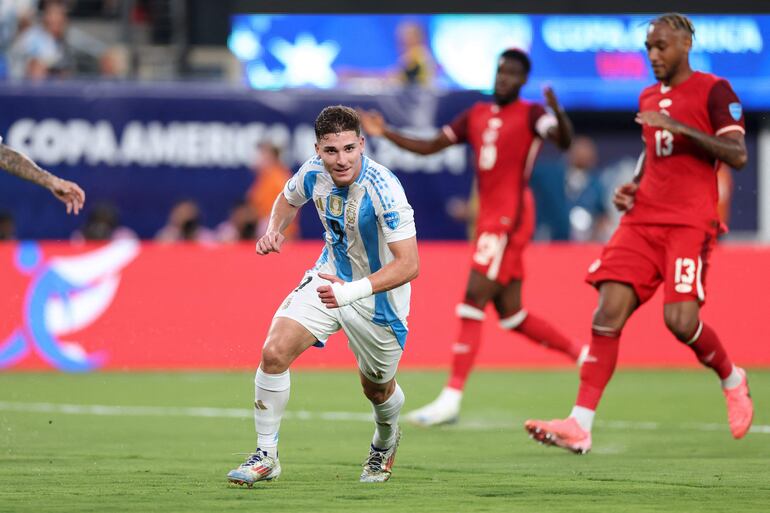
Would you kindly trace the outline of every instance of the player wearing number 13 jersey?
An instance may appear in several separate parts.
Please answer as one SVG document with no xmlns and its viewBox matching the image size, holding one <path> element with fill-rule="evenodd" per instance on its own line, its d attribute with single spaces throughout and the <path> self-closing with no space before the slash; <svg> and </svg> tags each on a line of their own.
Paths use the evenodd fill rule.
<svg viewBox="0 0 770 513">
<path fill-rule="evenodd" d="M 642 91 L 636 121 L 641 125 L 645 148 L 635 182 L 623 186 L 616 192 L 615 203 L 619 209 L 627 211 L 619 227 L 597 261 L 589 269 L 587 280 L 600 291 L 599 305 L 594 314 L 589 354 L 581 370 L 581 382 L 575 406 L 567 420 L 527 421 L 525 427 L 536 440 L 580 453 L 590 450 L 592 424 L 595 410 L 615 367 L 621 330 L 632 313 L 650 298 L 661 283 L 664 288 L 664 321 L 671 333 L 693 351 L 701 363 L 710 368 L 719 376 L 727 403 L 729 425 L 734 438 L 742 438 L 751 426 L 753 407 L 744 370 L 733 365 L 715 332 L 699 318 L 699 310 L 705 299 L 705 278 L 710 254 L 719 230 L 717 180 L 716 172 L 719 160 L 739 170 L 746 164 L 747 155 L 744 140 L 744 120 L 740 102 L 727 81 L 709 74 L 694 71 L 689 67 L 688 56 L 695 31 L 689 18 L 671 12 L 656 18 L 649 26 L 645 45 L 658 83 Z"/>
<path fill-rule="evenodd" d="M 421 154 L 432 154 L 456 143 L 469 143 L 476 159 L 479 208 L 476 230 L 477 236 L 471 271 L 464 300 L 456 309 L 460 320 L 460 333 L 453 347 L 453 359 L 450 378 L 437 400 L 409 414 L 406 418 L 416 424 L 427 426 L 454 421 L 458 417 L 463 389 L 481 343 L 481 328 L 486 304 L 492 300 L 503 329 L 517 332 L 546 347 L 559 351 L 577 361 L 582 347 L 563 335 L 548 323 L 522 308 L 521 289 L 524 275 L 522 254 L 534 231 L 534 202 L 528 186 L 529 175 L 543 140 L 547 138 L 564 150 L 569 146 L 572 135 L 571 123 L 550 88 L 546 88 L 545 95 L 550 113 L 542 105 L 520 99 L 518 93 L 527 80 L 531 64 L 528 56 L 520 50 L 507 50 L 500 56 L 495 81 L 494 102 L 478 102 L 461 114 L 432 140 L 413 139 L 390 130 L 379 113 L 361 113 L 363 129 L 371 136 L 383 136 L 402 148 Z"/>
</svg>

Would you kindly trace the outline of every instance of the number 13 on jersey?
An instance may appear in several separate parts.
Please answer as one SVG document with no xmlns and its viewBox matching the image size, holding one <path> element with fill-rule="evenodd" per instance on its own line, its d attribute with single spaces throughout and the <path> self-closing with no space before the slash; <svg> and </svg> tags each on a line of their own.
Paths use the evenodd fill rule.
<svg viewBox="0 0 770 513">
<path fill-rule="evenodd" d="M 661 157 L 671 156 L 673 150 L 673 142 L 674 136 L 670 131 L 663 129 L 655 131 L 655 150 L 656 156 Z"/>
</svg>

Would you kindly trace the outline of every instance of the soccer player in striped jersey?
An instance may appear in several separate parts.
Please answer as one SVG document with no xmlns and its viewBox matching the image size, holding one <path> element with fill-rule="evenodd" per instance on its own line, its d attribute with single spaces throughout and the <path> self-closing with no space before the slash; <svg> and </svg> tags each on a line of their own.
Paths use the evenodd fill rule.
<svg viewBox="0 0 770 513">
<path fill-rule="evenodd" d="M 255 423 L 257 434 L 257 450 L 227 476 L 232 483 L 252 485 L 257 481 L 272 480 L 281 474 L 277 448 L 280 421 L 289 397 L 290 380 L 288 367 L 300 354 L 313 345 L 323 347 L 330 335 L 340 330 L 344 331 L 357 361 L 364 394 L 371 401 L 374 413 L 375 431 L 360 479 L 364 482 L 382 482 L 389 479 L 400 437 L 398 420 L 405 396 L 394 377 L 406 342 L 411 280 L 418 276 L 419 264 L 413 211 L 398 180 L 393 173 L 364 155 L 365 141 L 361 134 L 359 117 L 354 110 L 341 105 L 324 108 L 315 122 L 316 152 L 287 183 L 275 201 L 266 234 L 257 241 L 256 252 L 261 255 L 281 251 L 285 230 L 303 204 L 313 201 L 325 232 L 325 245 L 319 258 L 276 312 L 262 351 L 262 359 L 255 378 Z"/>
<path fill-rule="evenodd" d="M 534 440 L 582 454 L 592 449 L 591 431 L 596 408 L 616 366 L 621 331 L 632 313 L 650 298 L 661 284 L 664 289 L 664 321 L 670 332 L 691 349 L 702 364 L 712 369 L 719 377 L 727 405 L 729 427 L 734 438 L 742 438 L 749 430 L 753 416 L 753 407 L 744 370 L 733 364 L 715 331 L 700 319 L 700 309 L 705 301 L 705 281 L 710 255 L 721 227 L 717 206 L 718 200 L 717 171 L 720 161 L 738 170 L 746 164 L 745 127 L 741 104 L 727 81 L 715 75 L 691 70 L 688 56 L 693 43 L 694 27 L 686 16 L 669 12 L 654 19 L 648 27 L 646 46 L 653 72 L 658 82 L 642 91 L 636 121 L 641 125 L 645 149 L 640 159 L 640 170 L 634 182 L 624 185 L 616 192 L 615 205 L 625 213 L 619 227 L 597 261 L 590 267 L 586 280 L 599 290 L 599 304 L 594 313 L 589 354 L 581 369 L 577 400 L 569 417 L 550 421 L 528 420 L 524 426 Z"/>
<path fill-rule="evenodd" d="M 431 140 L 419 140 L 402 135 L 387 127 L 382 116 L 376 112 L 361 112 L 363 129 L 371 136 L 383 136 L 402 148 L 423 155 L 435 153 L 453 144 L 467 143 L 472 147 L 476 160 L 479 207 L 476 229 L 475 251 L 464 299 L 455 311 L 460 320 L 460 330 L 452 349 L 453 357 L 449 381 L 434 402 L 408 414 L 407 419 L 415 424 L 428 426 L 452 422 L 458 419 L 463 391 L 481 343 L 481 326 L 486 316 L 484 309 L 490 301 L 494 304 L 502 329 L 516 332 L 545 347 L 562 353 L 577 361 L 584 347 L 561 333 L 548 322 L 523 308 L 521 293 L 524 272 L 522 255 L 534 231 L 535 218 L 533 197 L 527 183 L 543 139 L 549 139 L 563 150 L 570 146 L 573 127 L 551 88 L 546 88 L 544 92 L 549 111 L 540 104 L 521 99 L 518 94 L 528 78 L 531 66 L 529 56 L 518 49 L 504 51 L 499 58 L 495 82 L 493 102 L 478 102 L 462 113 Z"/>
</svg>

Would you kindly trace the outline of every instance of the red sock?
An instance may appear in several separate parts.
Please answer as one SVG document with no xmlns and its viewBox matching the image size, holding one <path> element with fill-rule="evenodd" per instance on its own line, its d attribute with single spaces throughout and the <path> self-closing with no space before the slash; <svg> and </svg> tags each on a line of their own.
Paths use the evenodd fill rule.
<svg viewBox="0 0 770 513">
<path fill-rule="evenodd" d="M 612 376 L 616 365 L 618 354 L 620 333 L 608 331 L 597 332 L 593 330 L 589 353 L 580 370 L 580 385 L 576 405 L 590 409 L 596 410 L 604 390 Z"/>
<path fill-rule="evenodd" d="M 695 333 L 688 344 L 702 364 L 714 370 L 718 375 L 720 379 L 726 379 L 731 373 L 734 365 L 728 356 L 717 335 L 710 327 L 701 321 Z"/>
<path fill-rule="evenodd" d="M 482 321 L 476 318 L 469 318 L 460 313 L 460 332 L 456 342 L 453 347 L 453 357 L 450 377 L 447 386 L 454 389 L 462 391 L 466 381 L 473 367 L 474 363 L 481 341 L 481 337 Z M 474 308 L 467 305 L 460 305 L 464 307 L 472 308 L 481 314 L 483 319 L 483 311 Z"/>
<path fill-rule="evenodd" d="M 570 356 L 574 361 L 578 358 L 581 347 L 576 344 L 558 331 L 548 322 L 527 312 L 525 319 L 513 329 L 518 332 L 544 347 L 556 350 Z"/>
</svg>

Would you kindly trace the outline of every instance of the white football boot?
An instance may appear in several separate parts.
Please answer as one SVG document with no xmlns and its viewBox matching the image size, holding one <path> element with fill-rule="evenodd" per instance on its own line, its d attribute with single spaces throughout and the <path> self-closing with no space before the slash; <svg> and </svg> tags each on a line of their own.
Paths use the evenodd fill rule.
<svg viewBox="0 0 770 513">
<path fill-rule="evenodd" d="M 278 459 L 268 456 L 266 452 L 258 449 L 253 453 L 237 468 L 230 471 L 227 475 L 227 479 L 232 483 L 252 487 L 255 482 L 262 481 L 270 481 L 278 478 L 281 473 L 281 467 Z"/>
<path fill-rule="evenodd" d="M 409 422 L 418 426 L 427 427 L 458 422 L 462 395 L 461 391 L 446 387 L 441 392 L 437 399 L 423 407 L 408 413 L 404 418 Z"/>
<path fill-rule="evenodd" d="M 391 470 L 394 462 L 397 449 L 400 442 L 401 432 L 399 429 L 394 443 L 390 448 L 384 449 L 378 449 L 371 444 L 369 454 L 363 464 L 363 471 L 360 477 L 360 482 L 366 482 L 370 483 L 387 481 L 391 475 Z"/>
</svg>

